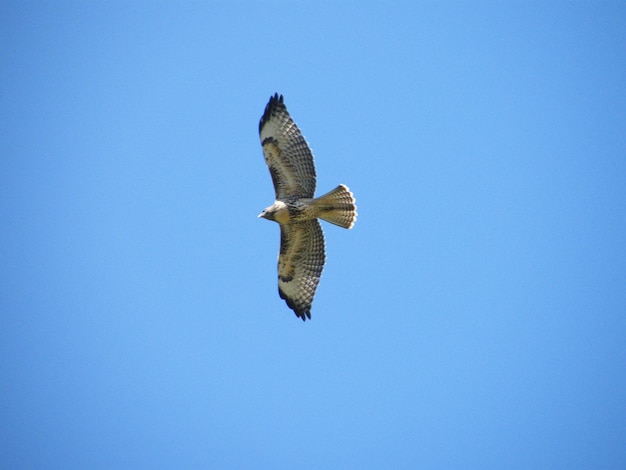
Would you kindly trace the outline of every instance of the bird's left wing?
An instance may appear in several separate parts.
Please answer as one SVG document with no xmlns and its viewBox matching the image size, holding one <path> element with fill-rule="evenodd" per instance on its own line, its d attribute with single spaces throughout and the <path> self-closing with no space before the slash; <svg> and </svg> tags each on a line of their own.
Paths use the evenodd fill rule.
<svg viewBox="0 0 626 470">
<path fill-rule="evenodd" d="M 312 198 L 315 192 L 316 182 L 316 174 L 313 155 L 304 137 L 295 123 L 290 116 L 284 104 L 282 95 L 276 94 L 270 98 L 259 124 L 260 138 L 266 163 L 269 169 L 273 182 L 277 199 L 281 200 L 289 196 Z"/>
<path fill-rule="evenodd" d="M 324 237 L 321 226 L 317 219 L 313 219 L 293 224 L 280 225 L 281 233 L 280 251 L 278 262 L 278 285 L 280 297 L 285 300 L 287 304 L 303 321 L 311 318 L 310 311 L 317 286 L 321 276 L 325 261 L 325 248 Z"/>
</svg>

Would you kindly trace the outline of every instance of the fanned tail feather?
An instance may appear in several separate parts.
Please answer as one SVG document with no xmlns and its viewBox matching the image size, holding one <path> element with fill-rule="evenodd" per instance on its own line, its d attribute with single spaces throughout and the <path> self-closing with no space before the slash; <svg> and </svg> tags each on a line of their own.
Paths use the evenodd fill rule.
<svg viewBox="0 0 626 470">
<path fill-rule="evenodd" d="M 348 229 L 352 228 L 357 219 L 357 210 L 355 198 L 346 185 L 341 184 L 328 193 L 315 199 L 315 205 L 319 208 L 320 212 L 319 217 L 328 222 Z"/>
</svg>

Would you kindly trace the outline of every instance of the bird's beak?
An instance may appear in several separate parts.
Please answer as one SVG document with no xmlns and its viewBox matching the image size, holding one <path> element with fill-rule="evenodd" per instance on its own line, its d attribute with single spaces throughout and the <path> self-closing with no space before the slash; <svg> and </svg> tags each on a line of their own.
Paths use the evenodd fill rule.
<svg viewBox="0 0 626 470">
<path fill-rule="evenodd" d="M 264 217 L 265 211 L 261 212 L 258 216 L 258 218 L 260 218 Z"/>
</svg>

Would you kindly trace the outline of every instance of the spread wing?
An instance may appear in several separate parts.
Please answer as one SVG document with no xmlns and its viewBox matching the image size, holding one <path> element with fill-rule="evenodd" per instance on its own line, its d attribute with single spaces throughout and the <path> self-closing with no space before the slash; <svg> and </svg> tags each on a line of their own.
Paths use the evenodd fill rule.
<svg viewBox="0 0 626 470">
<path fill-rule="evenodd" d="M 296 196 L 306 198 L 312 198 L 315 192 L 316 178 L 313 155 L 304 137 L 290 116 L 283 102 L 283 95 L 274 94 L 267 104 L 259 125 L 259 131 L 265 159 L 273 181 L 277 201 L 289 196 Z"/>
<path fill-rule="evenodd" d="M 313 219 L 293 224 L 280 224 L 281 234 L 281 239 L 278 263 L 278 285 L 280 297 L 286 300 L 287 305 L 304 321 L 307 317 L 311 318 L 310 311 L 316 289 L 321 276 L 325 261 L 325 245 L 322 229 L 317 219 Z"/>
</svg>

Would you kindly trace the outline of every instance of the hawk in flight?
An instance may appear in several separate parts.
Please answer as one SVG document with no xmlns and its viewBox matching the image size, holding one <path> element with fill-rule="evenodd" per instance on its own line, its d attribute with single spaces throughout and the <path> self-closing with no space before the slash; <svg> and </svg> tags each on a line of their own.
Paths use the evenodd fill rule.
<svg viewBox="0 0 626 470">
<path fill-rule="evenodd" d="M 282 95 L 275 94 L 267 104 L 259 125 L 259 131 L 264 157 L 272 179 L 275 191 L 275 202 L 258 216 L 279 223 L 281 236 L 278 263 L 278 288 L 280 296 L 302 321 L 312 318 L 310 312 L 315 292 L 321 276 L 325 261 L 325 245 L 324 236 L 318 218 L 347 229 L 353 228 L 357 216 L 355 200 L 349 189 L 344 185 L 340 185 L 325 195 L 315 198 L 316 174 L 313 155 L 304 137 L 290 116 L 284 104 Z"/>
</svg>

